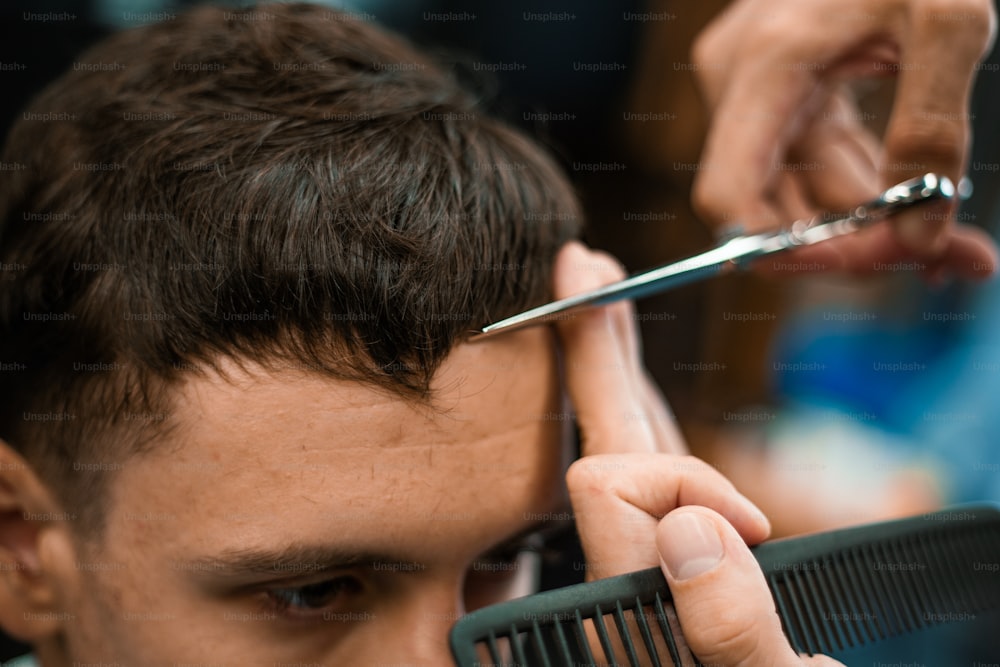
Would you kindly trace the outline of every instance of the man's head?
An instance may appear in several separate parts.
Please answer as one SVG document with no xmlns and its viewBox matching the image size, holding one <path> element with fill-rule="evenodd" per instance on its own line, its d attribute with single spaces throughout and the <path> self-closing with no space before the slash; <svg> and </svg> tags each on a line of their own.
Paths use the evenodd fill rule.
<svg viewBox="0 0 1000 667">
<path fill-rule="evenodd" d="M 484 344 L 462 344 L 468 330 L 546 298 L 554 253 L 577 232 L 577 207 L 564 177 L 529 141 L 483 113 L 447 72 L 393 37 L 341 14 L 307 6 L 270 5 L 251 11 L 203 10 L 113 37 L 89 52 L 26 110 L 8 138 L 2 162 L 19 165 L 0 188 L 2 287 L 0 302 L 0 491 L 1 623 L 57 660 L 170 663 L 215 659 L 245 664 L 364 655 L 363 647 L 403 626 L 435 647 L 462 601 L 491 599 L 513 579 L 464 578 L 477 557 L 557 506 L 561 456 L 558 388 L 549 334 L 539 330 Z M 322 612 L 308 620 L 272 619 L 274 599 Z M 405 612 L 420 604 L 430 611 L 419 628 Z M 286 589 L 314 583 L 303 591 L 274 593 L 280 577 Z"/>
</svg>

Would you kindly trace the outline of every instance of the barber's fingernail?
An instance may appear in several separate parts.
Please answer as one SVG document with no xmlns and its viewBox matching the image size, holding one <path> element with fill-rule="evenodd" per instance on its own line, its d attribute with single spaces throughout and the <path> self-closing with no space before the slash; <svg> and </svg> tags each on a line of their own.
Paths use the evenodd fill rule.
<svg viewBox="0 0 1000 667">
<path fill-rule="evenodd" d="M 664 565 L 672 577 L 678 581 L 693 578 L 714 568 L 723 559 L 724 547 L 712 521 L 696 513 L 686 512 L 673 516 L 669 516 L 664 519 L 665 526 L 663 532 L 664 537 L 659 545 L 661 557 Z"/>
</svg>

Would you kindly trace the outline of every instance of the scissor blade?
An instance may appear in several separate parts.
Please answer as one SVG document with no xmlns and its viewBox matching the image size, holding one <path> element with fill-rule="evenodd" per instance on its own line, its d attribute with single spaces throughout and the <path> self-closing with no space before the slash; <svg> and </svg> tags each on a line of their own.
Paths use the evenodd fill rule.
<svg viewBox="0 0 1000 667">
<path fill-rule="evenodd" d="M 752 257 L 765 251 L 765 236 L 737 237 L 715 248 L 697 255 L 634 275 L 621 281 L 537 307 L 484 327 L 477 338 L 554 320 L 568 311 L 587 306 L 604 304 L 626 299 L 635 299 L 674 288 L 717 273 L 728 263 Z"/>
<path fill-rule="evenodd" d="M 775 232 L 736 237 L 709 251 L 635 275 L 618 282 L 526 311 L 485 327 L 473 337 L 477 339 L 556 319 L 568 311 L 585 306 L 601 305 L 624 299 L 634 299 L 670 289 L 717 273 L 728 263 L 740 264 L 749 259 L 803 245 L 810 245 L 853 232 L 906 208 L 933 199 L 951 199 L 962 188 L 956 188 L 947 177 L 929 173 L 892 186 L 875 199 L 831 220 L 816 217 L 795 222 L 789 228 Z"/>
</svg>

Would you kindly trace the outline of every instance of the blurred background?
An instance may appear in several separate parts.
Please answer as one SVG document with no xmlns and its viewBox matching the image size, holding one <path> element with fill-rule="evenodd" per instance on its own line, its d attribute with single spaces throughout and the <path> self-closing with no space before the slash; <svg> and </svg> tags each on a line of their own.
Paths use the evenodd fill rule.
<svg viewBox="0 0 1000 667">
<path fill-rule="evenodd" d="M 925 512 L 947 504 L 1000 498 L 1000 282 L 930 285 L 908 272 L 888 270 L 863 279 L 808 275 L 776 280 L 740 272 L 638 302 L 647 364 L 672 406 L 695 454 L 714 464 L 769 515 L 779 536 Z M 694 35 L 729 3 L 724 0 L 688 2 L 622 0 L 559 2 L 444 0 L 355 0 L 322 3 L 343 8 L 400 32 L 449 63 L 485 99 L 492 110 L 548 146 L 574 181 L 588 213 L 587 241 L 616 255 L 633 272 L 708 248 L 714 234 L 690 211 L 689 195 L 706 129 L 706 113 L 694 83 L 689 51 Z M 8 0 L 0 10 L 1 125 L 5 133 L 32 95 L 74 62 L 81 50 L 107 33 L 158 19 L 196 3 L 149 0 Z M 1000 59 L 995 52 L 980 69 L 973 109 L 975 134 L 968 172 L 976 193 L 960 210 L 959 219 L 997 234 L 1000 185 Z M 866 115 L 877 132 L 885 124 L 893 82 L 858 90 Z M 15 653 L 0 646 L 0 659 Z"/>
</svg>

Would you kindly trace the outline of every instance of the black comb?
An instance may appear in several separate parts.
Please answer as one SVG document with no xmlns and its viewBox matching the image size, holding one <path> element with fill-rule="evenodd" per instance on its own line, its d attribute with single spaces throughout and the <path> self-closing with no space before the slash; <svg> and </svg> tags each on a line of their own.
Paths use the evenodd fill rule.
<svg viewBox="0 0 1000 667">
<path fill-rule="evenodd" d="M 764 543 L 752 550 L 765 575 L 785 632 L 794 649 L 801 653 L 831 653 L 948 623 L 974 619 L 978 613 L 1000 609 L 1000 510 L 997 506 L 977 504 L 891 521 Z M 659 568 L 654 568 L 532 595 L 474 611 L 458 621 L 450 633 L 451 650 L 459 667 L 485 667 L 489 665 L 563 667 L 602 664 L 641 666 L 680 665 L 687 648 L 677 641 L 680 629 L 673 611 L 671 593 Z"/>
</svg>

